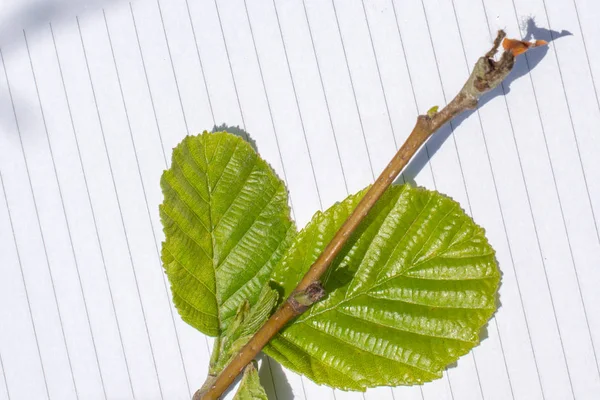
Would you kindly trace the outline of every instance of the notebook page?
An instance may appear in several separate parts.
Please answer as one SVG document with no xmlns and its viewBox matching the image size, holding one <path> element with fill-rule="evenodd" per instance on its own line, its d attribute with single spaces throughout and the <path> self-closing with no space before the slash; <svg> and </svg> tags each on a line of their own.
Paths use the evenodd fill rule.
<svg viewBox="0 0 600 400">
<path fill-rule="evenodd" d="M 157 208 L 162 199 L 158 178 L 169 164 L 171 149 L 188 133 L 197 133 L 219 124 L 238 125 L 250 132 L 261 154 L 287 183 L 294 217 L 301 227 L 318 211 L 371 183 L 411 131 L 415 116 L 435 105 L 445 105 L 460 88 L 476 60 L 489 46 L 497 28 L 505 28 L 510 36 L 548 40 L 550 45 L 519 58 L 512 75 L 470 115 L 442 128 L 422 149 L 400 179 L 450 194 L 482 226 L 495 249 L 502 273 L 499 310 L 488 325 L 485 340 L 436 381 L 419 387 L 375 388 L 363 394 L 333 390 L 288 371 L 264 356 L 259 373 L 270 399 L 594 399 L 600 394 L 600 294 L 596 289 L 600 281 L 600 180 L 599 141 L 600 107 L 596 83 L 600 80 L 595 41 L 600 39 L 600 7 L 592 0 L 485 0 L 475 3 L 465 0 L 243 0 L 31 1 L 9 1 L 0 6 L 0 264 L 0 399 L 188 399 L 206 377 L 212 341 L 182 322 L 173 306 L 159 255 L 163 235 Z"/>
</svg>

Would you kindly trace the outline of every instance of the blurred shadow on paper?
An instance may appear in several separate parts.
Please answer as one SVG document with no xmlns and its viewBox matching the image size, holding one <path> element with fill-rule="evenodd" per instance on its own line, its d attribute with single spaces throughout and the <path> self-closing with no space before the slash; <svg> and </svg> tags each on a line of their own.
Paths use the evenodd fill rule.
<svg viewBox="0 0 600 400">
<path fill-rule="evenodd" d="M 17 37 L 21 39 L 24 29 L 28 33 L 32 33 L 40 29 L 47 29 L 49 22 L 56 23 L 65 18 L 73 18 L 82 13 L 90 10 L 99 9 L 110 3 L 117 1 L 115 0 L 21 0 L 14 6 L 2 5 L 3 10 L 0 13 L 0 46 L 13 42 Z"/>
<path fill-rule="evenodd" d="M 13 56 L 13 52 L 24 51 L 23 35 L 25 31 L 28 39 L 39 31 L 45 30 L 49 33 L 49 24 L 58 25 L 64 21 L 74 21 L 76 16 L 80 16 L 89 11 L 100 9 L 109 4 L 121 1 L 126 4 L 126 0 L 21 0 L 12 4 L 5 4 L 0 0 L 0 48 L 4 62 L 8 64 Z M 5 135 L 11 133 L 17 134 L 14 115 L 12 111 L 12 104 L 9 96 L 2 96 L 0 108 L 0 134 Z M 26 108 L 24 113 L 28 115 L 35 114 L 38 110 L 37 103 L 26 101 L 18 85 L 14 84 L 9 71 L 8 76 L 12 96 L 15 102 L 20 105 L 20 109 Z M 1 61 L 0 64 L 0 82 L 6 85 L 7 76 Z M 28 120 L 20 122 L 22 129 Z"/>
</svg>

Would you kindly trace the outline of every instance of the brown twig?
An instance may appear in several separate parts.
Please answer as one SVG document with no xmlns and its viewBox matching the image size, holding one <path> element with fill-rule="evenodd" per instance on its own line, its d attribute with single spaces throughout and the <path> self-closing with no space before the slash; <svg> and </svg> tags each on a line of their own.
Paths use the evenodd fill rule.
<svg viewBox="0 0 600 400">
<path fill-rule="evenodd" d="M 319 280 L 343 247 L 350 236 L 381 196 L 407 164 L 421 146 L 443 125 L 462 112 L 475 108 L 481 96 L 499 85 L 511 71 L 514 65 L 515 57 L 514 45 L 505 46 L 499 60 L 493 60 L 506 34 L 501 29 L 497 35 L 491 50 L 478 60 L 469 78 L 461 90 L 451 102 L 438 113 L 433 107 L 426 115 L 418 116 L 416 124 L 408 138 L 359 203 L 354 211 L 340 228 L 334 237 L 299 283 L 294 291 L 284 303 L 270 318 L 232 360 L 219 375 L 208 380 L 203 387 L 194 395 L 193 400 L 216 400 L 231 384 L 249 362 L 254 358 L 276 333 L 280 331 L 289 321 L 306 311 L 312 304 L 320 300 L 325 294 L 320 284 Z M 528 42 L 522 42 L 524 47 Z"/>
</svg>

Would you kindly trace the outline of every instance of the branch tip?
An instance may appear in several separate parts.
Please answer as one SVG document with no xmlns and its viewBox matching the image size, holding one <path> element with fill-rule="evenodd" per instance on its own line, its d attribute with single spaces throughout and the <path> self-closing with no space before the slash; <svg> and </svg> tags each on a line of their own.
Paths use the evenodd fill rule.
<svg viewBox="0 0 600 400">
<path fill-rule="evenodd" d="M 506 36 L 506 34 L 504 30 L 500 29 L 499 31 L 498 29 L 497 35 L 493 43 L 493 45 L 491 49 L 485 54 L 485 57 L 492 59 L 496 54 L 497 53 L 502 41 Z"/>
<path fill-rule="evenodd" d="M 462 94 L 471 100 L 476 102 L 482 95 L 498 86 L 508 75 L 514 67 L 515 55 L 513 52 L 506 49 L 506 42 L 513 39 L 506 39 L 506 34 L 503 30 L 499 30 L 493 44 L 492 48 L 482 57 L 477 61 L 469 78 L 459 95 Z M 498 60 L 494 59 L 502 43 L 504 50 L 501 54 Z"/>
</svg>

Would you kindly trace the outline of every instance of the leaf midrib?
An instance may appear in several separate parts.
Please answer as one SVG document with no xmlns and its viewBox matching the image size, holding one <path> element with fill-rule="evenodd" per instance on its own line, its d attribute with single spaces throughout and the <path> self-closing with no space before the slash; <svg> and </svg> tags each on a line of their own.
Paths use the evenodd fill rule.
<svg viewBox="0 0 600 400">
<path fill-rule="evenodd" d="M 232 246 L 223 259 L 215 268 L 215 271 L 219 270 L 223 264 L 227 261 L 228 258 L 238 245 L 246 236 L 253 227 L 266 208 L 268 208 L 276 197 L 280 188 L 283 183 L 281 182 L 275 189 L 273 193 L 269 199 L 257 214 L 251 223 L 246 229 L 236 244 Z M 249 177 L 253 172 L 257 163 L 253 167 L 242 185 L 242 187 L 236 196 L 236 198 L 242 192 L 245 185 Z M 214 228 L 216 230 L 220 224 L 224 217 L 231 207 L 235 201 L 235 199 L 225 212 L 217 224 Z"/>
<path fill-rule="evenodd" d="M 304 318 L 296 320 L 296 322 L 303 322 L 312 319 L 317 316 L 332 310 L 342 305 L 363 295 L 367 295 L 368 297 L 370 291 L 377 288 L 391 280 L 399 277 L 403 277 L 411 279 L 417 279 L 424 280 L 420 278 L 412 276 L 406 276 L 401 273 L 388 278 L 372 286 L 367 290 L 359 292 L 349 297 L 345 297 L 344 299 L 337 303 L 316 313 L 308 315 Z M 484 280 L 494 278 L 492 277 L 487 277 L 483 278 L 477 278 L 472 280 Z M 490 256 L 487 254 L 476 257 L 485 257 Z M 430 260 L 440 257 L 437 255 L 434 257 L 430 258 Z M 454 308 L 460 308 L 458 307 L 451 307 Z"/>
<path fill-rule="evenodd" d="M 199 164 L 195 157 L 188 140 L 185 144 L 189 153 L 190 157 L 198 169 L 203 172 L 203 180 L 205 184 L 208 195 L 208 200 L 203 199 L 195 185 L 191 185 L 199 196 L 209 207 L 208 217 L 209 221 L 209 229 L 202 224 L 209 234 L 211 253 L 211 264 L 215 278 L 214 281 L 214 291 L 210 291 L 215 297 L 218 325 L 218 330 L 222 331 L 222 317 L 220 308 L 223 303 L 219 305 L 219 300 L 217 284 L 217 272 L 220 265 L 215 258 L 216 254 L 214 232 L 218 226 L 213 226 L 213 211 L 212 194 L 217 185 L 227 170 L 238 148 L 240 142 L 236 141 L 230 156 L 216 181 L 214 186 L 211 185 L 209 168 L 210 164 L 207 157 L 205 144 L 200 146 L 204 157 L 205 169 Z M 254 165 L 240 186 L 240 190 L 233 196 L 233 200 L 223 214 L 219 223 L 229 210 L 246 183 L 248 178 L 252 173 L 257 164 L 256 158 Z M 213 158 L 218 152 L 224 137 L 222 137 L 215 147 Z M 192 209 L 197 218 L 202 222 L 199 215 Z M 194 242 L 203 250 L 203 248 L 194 240 Z M 236 243 L 230 251 L 231 252 L 237 245 Z M 189 206 L 184 200 L 184 205 Z M 195 275 L 191 275 L 196 279 Z"/>
<path fill-rule="evenodd" d="M 206 153 L 206 145 L 202 144 L 202 152 L 204 156 L 205 166 L 206 164 L 205 179 L 206 187 L 208 195 L 208 204 L 210 209 L 208 213 L 209 225 L 209 235 L 211 243 L 211 249 L 213 273 L 215 277 L 214 282 L 214 288 L 218 325 L 218 331 L 221 332 L 222 328 L 222 318 L 217 293 L 217 277 L 215 265 L 215 250 L 213 233 L 212 214 L 213 209 L 212 202 L 212 189 L 209 181 L 210 177 L 209 172 L 209 164 Z M 221 175 L 221 177 L 227 168 L 237 148 L 237 142 L 230 158 L 225 166 Z M 196 160 L 188 144 L 187 144 L 191 157 L 198 168 L 202 169 Z M 212 156 L 214 157 L 221 143 L 222 139 L 218 143 Z"/>
<path fill-rule="evenodd" d="M 223 327 L 223 320 L 221 312 L 221 306 L 225 303 L 245 286 L 245 282 L 225 299 L 219 300 L 217 284 L 217 272 L 222 265 L 226 262 L 229 256 L 253 227 L 258 219 L 266 208 L 273 202 L 283 182 L 279 183 L 273 192 L 273 194 L 258 213 L 240 239 L 232 247 L 220 263 L 216 258 L 215 239 L 214 234 L 244 188 L 259 163 L 259 157 L 254 158 L 252 167 L 242 181 L 236 194 L 232 196 L 233 199 L 221 216 L 217 224 L 213 227 L 213 199 L 212 194 L 227 171 L 235 155 L 241 141 L 236 141 L 230 156 L 221 172 L 212 186 L 210 180 L 209 163 L 206 152 L 206 145 L 202 145 L 202 152 L 206 166 L 204 173 L 204 180 L 208 195 L 208 199 L 207 203 L 210 209 L 208 215 L 210 229 L 207 229 L 211 243 L 211 263 L 215 277 L 215 289 L 213 294 L 215 298 L 217 306 L 217 316 L 219 327 L 219 332 Z M 188 150 L 192 159 L 198 168 L 203 170 L 195 158 L 188 143 L 187 142 Z M 218 152 L 224 138 L 221 138 L 215 147 L 213 158 Z M 264 267 L 264 264 L 253 276 L 248 282 L 258 276 Z"/>
<path fill-rule="evenodd" d="M 276 197 L 279 190 L 279 186 L 274 192 L 270 199 L 261 210 L 250 225 L 250 226 L 244 233 L 241 240 L 245 237 L 255 224 L 264 211 L 272 202 Z M 263 269 L 268 263 L 268 262 L 258 268 L 255 274 L 238 288 L 230 295 L 225 299 L 223 299 L 222 304 L 224 304 L 230 299 L 238 293 L 247 283 L 251 281 L 259 275 Z M 228 253 L 220 265 L 215 269 L 217 270 L 223 265 L 233 251 L 237 247 L 237 243 Z M 278 248 L 281 244 L 281 241 L 278 246 Z M 286 233 L 287 236 L 287 230 Z"/>
</svg>

